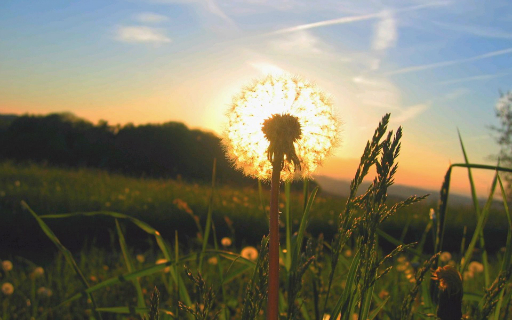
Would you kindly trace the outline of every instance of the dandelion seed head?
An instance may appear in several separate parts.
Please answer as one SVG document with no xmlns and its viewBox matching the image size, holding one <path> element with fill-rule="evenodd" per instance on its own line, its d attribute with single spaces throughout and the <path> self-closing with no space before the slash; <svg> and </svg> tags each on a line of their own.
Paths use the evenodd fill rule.
<svg viewBox="0 0 512 320">
<path fill-rule="evenodd" d="M 4 295 L 12 295 L 14 291 L 14 288 L 12 284 L 7 282 L 3 284 L 2 285 L 1 290 Z"/>
<path fill-rule="evenodd" d="M 232 242 L 232 240 L 228 237 L 224 237 L 221 239 L 221 243 L 223 247 L 227 247 L 231 246 Z"/>
<path fill-rule="evenodd" d="M 292 142 L 296 157 L 295 161 L 292 154 L 286 155 L 281 174 L 281 180 L 290 180 L 304 176 L 310 176 L 337 143 L 339 134 L 339 123 L 333 113 L 331 101 L 314 85 L 302 79 L 286 75 L 278 75 L 264 78 L 243 89 L 241 93 L 233 99 L 233 103 L 227 114 L 228 118 L 224 134 L 223 143 L 228 157 L 237 169 L 243 171 L 246 175 L 263 180 L 269 180 L 272 173 L 272 164 L 269 160 L 269 139 L 271 135 L 276 133 L 288 135 Z M 283 116 L 288 118 L 288 125 L 286 130 L 267 130 L 265 134 L 262 129 L 266 120 Z"/>
<path fill-rule="evenodd" d="M 207 260 L 210 265 L 216 265 L 218 264 L 218 260 L 217 257 L 213 256 L 215 257 L 211 257 Z"/>
<path fill-rule="evenodd" d="M 13 269 L 13 265 L 11 261 L 7 260 L 3 260 L 5 261 L 2 261 L 2 269 L 6 272 L 11 271 Z"/>
<path fill-rule="evenodd" d="M 473 273 L 480 273 L 484 271 L 484 267 L 483 264 L 477 261 L 471 261 L 468 266 L 468 270 Z"/>
<path fill-rule="evenodd" d="M 446 252 L 442 252 L 439 258 L 440 260 L 441 261 L 446 263 L 450 261 L 452 259 L 452 255 L 448 252 L 444 251 Z"/>
<path fill-rule="evenodd" d="M 258 252 L 257 249 L 251 246 L 246 246 L 248 247 L 243 248 L 241 252 L 241 256 L 246 259 L 251 260 L 256 260 L 258 256 Z"/>
<path fill-rule="evenodd" d="M 53 294 L 52 290 L 48 288 L 44 287 L 39 287 L 37 291 L 37 294 L 42 297 L 51 297 Z"/>
<path fill-rule="evenodd" d="M 439 282 L 439 289 L 444 290 L 442 291 L 447 291 L 449 295 L 456 294 L 462 292 L 462 277 L 460 273 L 453 267 L 449 265 L 442 267 L 438 267 L 433 273 L 432 279 Z"/>
</svg>

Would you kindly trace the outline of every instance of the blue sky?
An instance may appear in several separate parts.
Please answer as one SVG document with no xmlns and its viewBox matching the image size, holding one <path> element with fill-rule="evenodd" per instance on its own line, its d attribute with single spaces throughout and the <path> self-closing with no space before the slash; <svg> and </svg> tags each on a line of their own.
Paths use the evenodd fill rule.
<svg viewBox="0 0 512 320">
<path fill-rule="evenodd" d="M 313 81 L 333 98 L 336 111 L 343 124 L 343 143 L 321 173 L 349 178 L 366 141 L 384 113 L 391 112 L 393 128 L 402 125 L 404 129 L 401 170 L 396 182 L 438 188 L 448 164 L 463 161 L 456 132 L 459 127 L 471 161 L 489 163 L 488 156 L 499 151 L 487 126 L 495 124 L 494 109 L 500 91 L 512 90 L 512 4 L 506 0 L 394 1 L 204 0 L 56 1 L 17 1 L 5 0 L 0 3 L 0 112 L 42 114 L 50 112 L 69 111 L 94 122 L 104 119 L 112 123 L 182 121 L 191 127 L 199 127 L 221 133 L 227 108 L 233 96 L 247 83 L 270 72 L 290 72 Z M 482 193 L 488 186 L 490 177 L 477 176 Z M 463 173 L 456 190 L 464 192 Z"/>
</svg>

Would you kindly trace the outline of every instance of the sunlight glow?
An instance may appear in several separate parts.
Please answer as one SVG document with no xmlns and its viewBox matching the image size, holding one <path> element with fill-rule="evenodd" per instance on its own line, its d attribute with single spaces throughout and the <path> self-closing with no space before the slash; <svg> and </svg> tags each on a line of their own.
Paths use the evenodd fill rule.
<svg viewBox="0 0 512 320">
<path fill-rule="evenodd" d="M 314 85 L 302 79 L 288 75 L 280 75 L 278 76 L 269 76 L 243 89 L 240 95 L 236 96 L 227 114 L 228 120 L 223 140 L 227 155 L 237 169 L 241 170 L 247 175 L 263 180 L 269 180 L 272 173 L 272 166 L 267 157 L 267 150 L 269 143 L 262 131 L 263 121 L 277 114 L 288 114 L 296 117 L 301 125 L 302 135 L 294 144 L 302 169 L 298 172 L 292 164 L 286 161 L 281 174 L 281 180 L 289 180 L 311 175 L 324 158 L 337 143 L 339 134 L 338 120 L 334 117 L 330 100 Z"/>
</svg>

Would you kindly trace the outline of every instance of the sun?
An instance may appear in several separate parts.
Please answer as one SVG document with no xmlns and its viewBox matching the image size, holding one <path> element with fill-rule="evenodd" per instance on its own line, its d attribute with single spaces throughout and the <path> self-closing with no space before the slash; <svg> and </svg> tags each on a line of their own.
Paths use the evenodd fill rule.
<svg viewBox="0 0 512 320">
<path fill-rule="evenodd" d="M 227 156 L 231 160 L 235 167 L 247 175 L 263 180 L 270 180 L 272 173 L 272 164 L 269 160 L 268 151 L 270 143 L 262 130 L 264 122 L 272 117 L 288 115 L 296 119 L 300 126 L 300 137 L 296 138 L 293 143 L 298 163 L 292 159 L 285 159 L 281 173 L 281 180 L 290 180 L 302 177 L 309 177 L 338 142 L 339 132 L 339 122 L 334 115 L 331 100 L 313 84 L 298 77 L 287 75 L 272 75 L 259 80 L 244 88 L 239 95 L 235 96 L 232 104 L 227 113 L 227 124 L 224 132 L 223 143 Z"/>
</svg>

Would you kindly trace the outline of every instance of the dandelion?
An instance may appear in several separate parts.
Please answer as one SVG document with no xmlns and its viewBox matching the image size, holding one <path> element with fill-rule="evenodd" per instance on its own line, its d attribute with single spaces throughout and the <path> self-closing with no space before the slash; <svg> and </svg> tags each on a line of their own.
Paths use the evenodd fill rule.
<svg viewBox="0 0 512 320">
<path fill-rule="evenodd" d="M 141 254 L 137 254 L 136 256 L 136 260 L 140 263 L 144 263 L 145 261 L 145 256 Z"/>
<path fill-rule="evenodd" d="M 280 76 L 269 76 L 244 89 L 240 95 L 233 100 L 232 106 L 228 113 L 228 121 L 223 140 L 227 156 L 238 170 L 243 171 L 246 175 L 271 182 L 269 237 L 268 316 L 269 320 L 278 320 L 279 276 L 279 187 L 280 181 L 310 176 L 323 159 L 332 149 L 338 141 L 338 122 L 332 112 L 332 105 L 328 98 L 313 85 L 296 77 L 282 75 Z"/>
<path fill-rule="evenodd" d="M 443 319 L 461 319 L 462 315 L 461 309 L 462 307 L 462 297 L 463 293 L 462 278 L 461 274 L 454 268 L 448 265 L 443 267 L 438 267 L 433 273 L 432 279 L 439 282 L 439 302 L 437 312 L 437 317 Z"/>
<path fill-rule="evenodd" d="M 285 75 L 280 76 L 269 76 L 245 88 L 239 96 L 234 98 L 232 106 L 228 113 L 228 122 L 223 141 L 229 159 L 234 163 L 235 167 L 241 170 L 247 175 L 263 180 L 270 180 L 273 166 L 270 159 L 282 151 L 287 161 L 282 161 L 281 180 L 287 180 L 302 176 L 309 176 L 338 142 L 338 120 L 334 117 L 330 100 L 312 84 L 298 78 Z"/>
<path fill-rule="evenodd" d="M 51 297 L 53 294 L 52 290 L 45 287 L 41 287 L 37 290 L 37 294 L 42 297 Z"/>
<path fill-rule="evenodd" d="M 471 271 L 464 271 L 463 274 L 463 278 L 465 281 L 470 279 L 474 278 L 474 273 Z"/>
<path fill-rule="evenodd" d="M 218 260 L 217 257 L 213 256 L 215 257 L 210 257 L 207 261 L 208 263 L 212 265 L 216 265 L 218 264 Z"/>
<path fill-rule="evenodd" d="M 44 269 L 41 267 L 36 267 L 32 272 L 30 275 L 30 278 L 33 279 L 43 276 L 44 272 Z"/>
<path fill-rule="evenodd" d="M 228 237 L 224 237 L 221 239 L 221 243 L 223 247 L 227 247 L 231 246 L 232 242 L 232 240 Z"/>
<path fill-rule="evenodd" d="M 3 294 L 8 296 L 13 294 L 14 290 L 14 288 L 12 284 L 7 282 L 3 284 L 1 288 Z"/>
<path fill-rule="evenodd" d="M 484 267 L 482 263 L 475 261 L 471 261 L 468 266 L 468 270 L 473 273 L 480 273 L 484 271 Z"/>
<path fill-rule="evenodd" d="M 159 259 L 154 263 L 158 265 L 159 264 L 164 264 L 168 262 L 166 259 Z M 166 273 L 170 272 L 170 267 L 167 267 L 162 270 Z"/>
<path fill-rule="evenodd" d="M 11 261 L 7 260 L 3 260 L 5 261 L 2 261 L 2 269 L 6 272 L 11 271 L 13 269 L 13 265 Z"/>
<path fill-rule="evenodd" d="M 241 256 L 246 259 L 251 260 L 256 260 L 258 256 L 258 252 L 255 247 L 250 246 L 246 246 L 248 247 L 243 248 L 241 252 Z"/>
<path fill-rule="evenodd" d="M 450 253 L 445 251 L 444 253 L 443 251 L 439 257 L 440 261 L 444 262 L 446 263 L 452 259 L 452 255 Z"/>
</svg>

